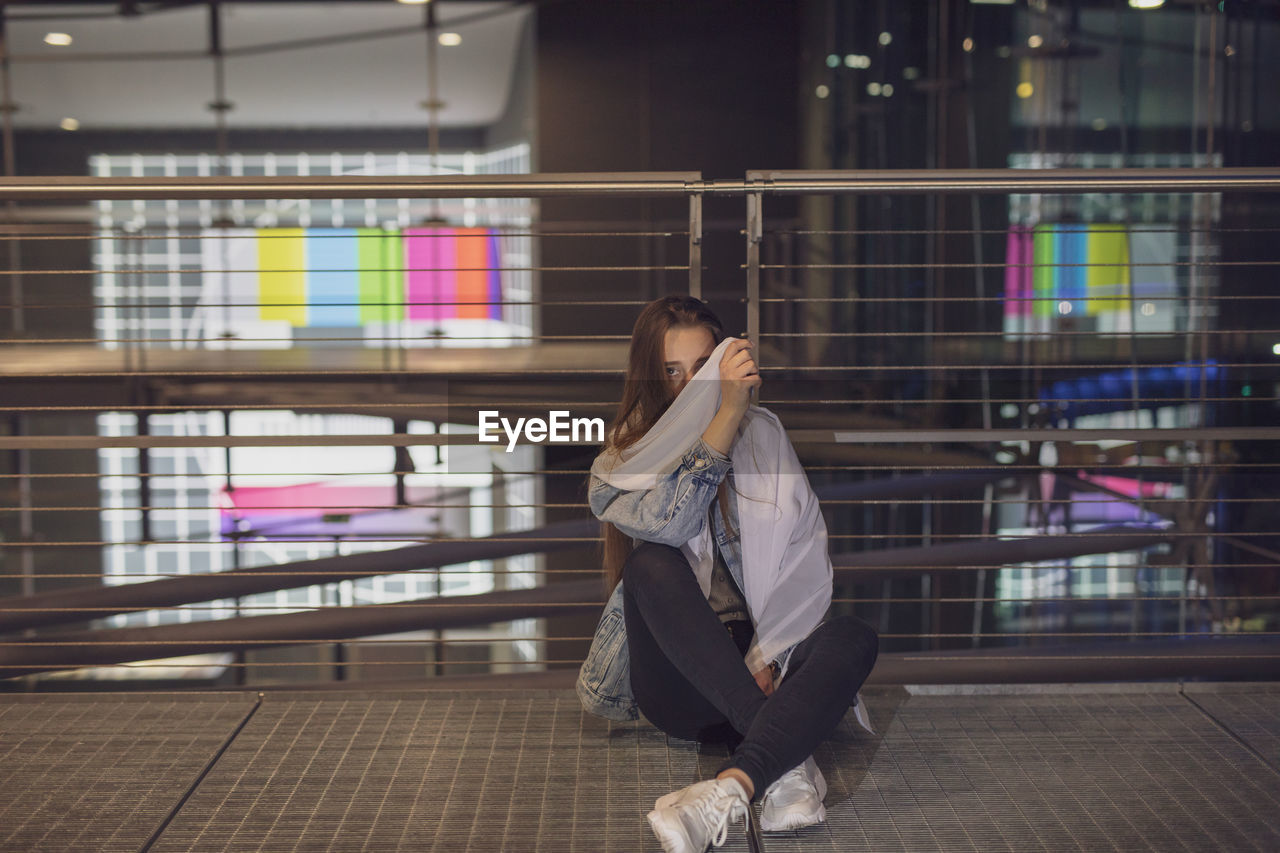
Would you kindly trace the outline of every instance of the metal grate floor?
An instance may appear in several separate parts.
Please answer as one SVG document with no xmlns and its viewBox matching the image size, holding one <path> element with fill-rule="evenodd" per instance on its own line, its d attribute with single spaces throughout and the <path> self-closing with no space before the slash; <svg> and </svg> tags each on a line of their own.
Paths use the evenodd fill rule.
<svg viewBox="0 0 1280 853">
<path fill-rule="evenodd" d="M 1280 685 L 1223 685 L 1187 685 L 1185 691 L 1188 698 L 1240 739 L 1274 769 L 1280 772 Z"/>
<path fill-rule="evenodd" d="M 157 829 L 252 707 L 252 697 L 239 694 L 198 695 L 188 694 L 106 695 L 29 695 L 0 697 L 0 847 L 4 851 L 137 851 Z"/>
<path fill-rule="evenodd" d="M 0 697 L 0 850 L 140 850 L 163 824 L 152 850 L 657 851 L 644 816 L 657 796 L 711 774 L 725 755 L 667 738 L 646 724 L 613 725 L 583 713 L 572 691 L 348 693 L 268 693 L 258 706 L 245 694 L 49 695 Z M 829 781 L 828 822 L 802 831 L 764 835 L 765 851 L 949 850 L 1280 850 L 1280 688 L 1273 685 L 1173 686 L 1111 685 L 1106 687 L 883 689 L 866 692 L 876 736 L 859 729 L 851 715 L 815 756 Z M 751 849 L 739 824 L 722 850 L 740 852 Z M 204 777 L 205 765 L 229 739 L 230 745 Z"/>
<path fill-rule="evenodd" d="M 548 693 L 380 694 L 373 696 L 296 695 L 269 698 L 163 835 L 155 850 L 464 850 L 637 851 L 657 848 L 639 805 L 712 773 L 725 754 L 701 755 L 692 743 L 672 741 L 647 725 L 614 726 L 583 713 L 573 692 Z M 725 850 L 746 850 L 742 836 Z"/>
<path fill-rule="evenodd" d="M 816 755 L 820 767 L 831 767 L 827 825 L 767 839 L 767 851 L 952 850 L 1280 850 L 1280 776 L 1173 690 L 1125 693 L 1092 693 L 1080 688 L 1033 693 L 913 695 L 893 712 L 879 743 L 869 743 L 846 725 Z M 1280 709 L 1280 692 L 1268 694 L 1272 726 Z"/>
</svg>

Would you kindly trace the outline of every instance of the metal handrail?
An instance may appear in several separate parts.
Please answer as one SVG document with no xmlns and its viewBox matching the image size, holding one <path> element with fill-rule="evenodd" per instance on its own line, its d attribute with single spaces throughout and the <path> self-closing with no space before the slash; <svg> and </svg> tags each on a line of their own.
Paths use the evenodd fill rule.
<svg viewBox="0 0 1280 853">
<path fill-rule="evenodd" d="M 750 191 L 777 194 L 849 194 L 886 192 L 901 193 L 1059 193 L 1172 192 L 1280 191 L 1280 168 L 1220 168 L 1146 169 L 1139 168 L 1095 169 L 893 170 L 860 171 L 754 170 L 746 172 Z"/>
<path fill-rule="evenodd" d="M 657 196 L 778 194 L 943 193 L 1062 193 L 1280 191 L 1280 169 L 1247 167 L 1168 169 L 1054 169 L 833 171 L 751 170 L 744 180 L 703 180 L 700 172 L 599 172 L 477 176 L 465 175 L 407 177 L 333 176 L 213 177 L 152 178 L 61 176 L 0 178 L 0 201 L 182 199 L 423 198 L 492 198 L 601 195 Z"/>
<path fill-rule="evenodd" d="M 427 198 L 484 198 L 595 195 L 685 195 L 702 182 L 700 172 L 620 172 L 612 173 L 551 173 L 531 175 L 368 176 L 170 177 L 149 178 L 61 176 L 0 178 L 0 201 L 180 199 Z"/>
<path fill-rule="evenodd" d="M 690 208 L 690 291 L 699 296 L 701 199 L 706 195 L 743 196 L 748 205 L 748 330 L 753 338 L 759 337 L 759 243 L 764 220 L 760 205 L 763 195 L 962 193 L 1125 193 L 1273 192 L 1280 189 L 1279 169 L 1196 168 L 1188 169 L 1130 169 L 818 171 L 750 171 L 743 180 L 703 180 L 698 172 L 553 173 L 537 175 L 388 177 L 118 178 L 69 177 L 0 178 L 0 201 L 180 199 L 421 198 L 520 198 L 594 196 L 689 198 Z M 86 665 L 85 648 L 67 651 L 76 636 L 104 642 L 94 661 L 108 663 L 235 648 L 317 642 L 316 637 L 355 637 L 394 631 L 488 623 L 599 603 L 600 582 L 591 580 L 475 596 L 435 599 L 396 607 L 398 622 L 390 623 L 378 608 L 240 618 L 150 629 L 119 629 L 50 636 L 46 646 L 14 647 L 0 653 L 0 678 Z M 836 555 L 835 570 L 843 577 L 889 576 L 910 566 L 1009 563 L 1142 548 L 1198 533 L 1114 528 L 1092 538 L 1047 537 L 957 543 Z M 989 649 L 976 652 L 893 655 L 921 663 L 909 681 L 977 680 L 1051 680 L 1036 651 Z M 100 616 L 106 594 L 129 599 L 126 609 L 137 609 L 144 586 L 187 601 L 210 600 L 213 581 L 261 583 L 246 570 L 243 579 L 230 572 L 120 587 L 94 587 L 93 613 L 59 613 L 51 624 Z M 1203 646 L 1114 646 L 1114 655 L 1140 668 L 1146 658 L 1165 658 L 1169 675 L 1222 674 L 1222 643 L 1198 640 Z M 993 432 L 926 431 L 889 433 L 798 430 L 791 437 L 858 442 L 992 440 Z M 318 565 L 352 567 L 365 558 L 379 563 L 380 572 L 361 562 L 360 575 L 403 572 L 408 549 L 293 564 L 300 572 L 283 579 L 267 579 L 267 590 L 310 584 L 305 571 Z M 1068 654 L 1057 673 L 1070 672 L 1079 680 L 1121 676 L 1096 645 Z M 423 550 L 479 546 L 488 557 L 547 550 L 531 542 L 515 543 L 499 554 L 496 541 L 423 545 Z M 1131 430 L 1132 438 L 1222 439 L 1221 430 Z M 30 451 L 34 442 L 81 441 L 88 437 L 24 436 L 0 439 L 0 445 Z M 434 443 L 444 438 L 397 436 L 350 437 L 354 443 Z M 1256 660 L 1276 671 L 1274 645 L 1258 643 Z M 1017 430 L 1009 437 L 1052 440 L 1062 432 Z M 130 652 L 110 642 L 134 634 L 150 638 Z M 1239 431 L 1238 438 L 1271 438 L 1280 431 L 1262 428 Z M 157 438 L 120 437 L 129 446 L 156 446 Z M 1208 652 L 1198 664 L 1186 665 L 1199 650 Z M 212 439 L 261 443 L 261 438 Z M 17 600 L 38 604 L 45 596 Z M 418 569 L 439 561 L 412 563 Z M 998 662 L 1017 657 L 1016 666 Z M 317 582 L 333 582 L 332 572 Z"/>
</svg>

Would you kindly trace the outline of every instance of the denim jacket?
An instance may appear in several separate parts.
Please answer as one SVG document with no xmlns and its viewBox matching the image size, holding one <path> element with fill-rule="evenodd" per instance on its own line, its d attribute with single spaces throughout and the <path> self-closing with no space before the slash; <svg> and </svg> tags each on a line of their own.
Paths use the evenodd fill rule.
<svg viewBox="0 0 1280 853">
<path fill-rule="evenodd" d="M 615 488 L 592 475 L 589 482 L 589 506 L 598 519 L 614 524 L 621 532 L 635 539 L 679 547 L 697 535 L 711 505 L 712 535 L 734 581 L 743 589 L 742 560 L 735 499 L 727 501 L 730 525 L 727 530 L 715 494 L 721 482 L 727 479 L 731 498 L 734 494 L 730 459 L 698 438 L 673 471 L 659 478 L 652 489 L 628 491 Z M 639 713 L 630 686 L 628 652 L 623 614 L 622 584 L 618 583 L 607 602 L 575 686 L 585 708 L 596 715 L 619 721 L 638 720 Z"/>
</svg>

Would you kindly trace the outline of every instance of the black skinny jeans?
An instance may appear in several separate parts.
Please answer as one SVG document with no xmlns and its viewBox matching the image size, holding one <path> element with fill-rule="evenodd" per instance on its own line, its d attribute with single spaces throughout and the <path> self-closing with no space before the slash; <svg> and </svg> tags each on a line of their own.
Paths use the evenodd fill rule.
<svg viewBox="0 0 1280 853">
<path fill-rule="evenodd" d="M 744 662 L 740 651 L 702 593 L 686 558 L 678 548 L 644 541 L 633 550 L 623 566 L 624 616 L 629 649 L 631 687 L 639 708 L 651 723 L 673 737 L 699 741 L 727 740 L 735 749 L 722 769 L 737 767 L 751 778 L 757 799 L 781 775 L 805 760 L 841 721 L 872 668 L 878 653 L 878 636 L 868 624 L 853 616 L 841 616 L 823 623 L 795 648 L 785 677 L 770 697 L 765 696 Z"/>
</svg>

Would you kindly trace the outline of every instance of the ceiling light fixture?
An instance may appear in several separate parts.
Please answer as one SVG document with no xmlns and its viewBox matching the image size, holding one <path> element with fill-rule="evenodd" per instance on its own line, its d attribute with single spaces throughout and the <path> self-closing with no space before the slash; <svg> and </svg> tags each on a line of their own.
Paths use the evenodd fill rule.
<svg viewBox="0 0 1280 853">
<path fill-rule="evenodd" d="M 457 46 L 461 44 L 462 39 L 461 35 L 455 32 L 441 32 L 438 37 L 438 41 L 440 45 L 448 47 Z"/>
<path fill-rule="evenodd" d="M 80 126 L 80 122 L 76 119 L 72 117 L 66 117 L 61 119 L 59 125 L 61 129 L 68 131 L 74 131 L 78 130 Z"/>
<path fill-rule="evenodd" d="M 70 34 L 59 32 L 49 32 L 44 37 L 44 42 L 49 45 L 54 46 L 70 46 L 74 40 Z"/>
<path fill-rule="evenodd" d="M 1156 9 L 1161 7 L 1165 4 L 1165 0 L 1128 0 L 1128 3 L 1131 8 L 1145 10 Z"/>
</svg>

